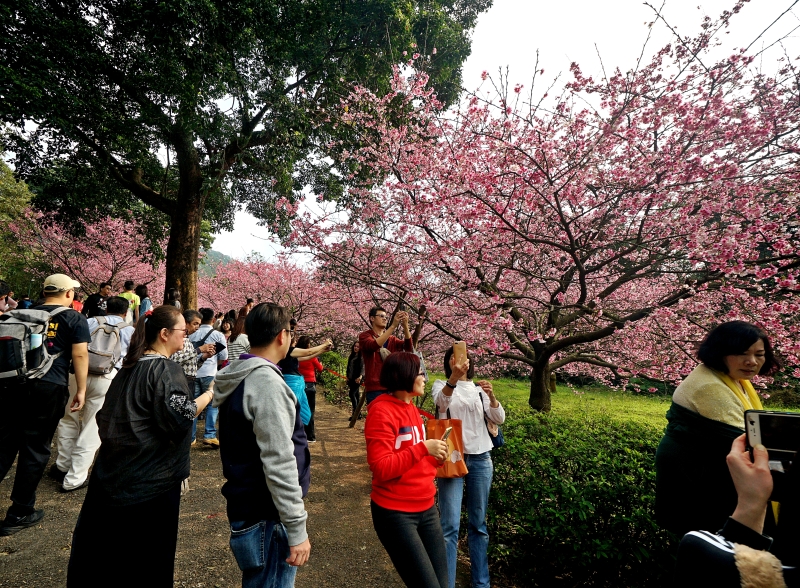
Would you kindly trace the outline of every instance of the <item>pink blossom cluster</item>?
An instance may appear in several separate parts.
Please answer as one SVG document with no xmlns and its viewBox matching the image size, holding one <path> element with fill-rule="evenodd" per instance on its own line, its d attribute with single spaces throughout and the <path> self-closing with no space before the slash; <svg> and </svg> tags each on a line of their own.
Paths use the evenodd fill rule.
<svg viewBox="0 0 800 588">
<path fill-rule="evenodd" d="M 44 214 L 28 209 L 23 219 L 16 221 L 10 228 L 19 242 L 26 250 L 25 263 L 32 273 L 42 278 L 55 271 L 70 275 L 80 282 L 85 293 L 96 293 L 100 283 L 110 282 L 115 292 L 122 292 L 124 281 L 131 280 L 137 284 L 146 284 L 154 299 L 164 292 L 164 269 L 163 262 L 149 244 L 140 221 L 109 218 L 94 222 L 81 222 L 81 236 L 69 230 L 59 221 L 57 214 Z M 166 246 L 165 240 L 161 245 L 162 252 Z"/>
<path fill-rule="evenodd" d="M 250 297 L 257 302 L 271 302 L 289 307 L 299 322 L 299 331 L 318 339 L 329 337 L 342 344 L 350 343 L 367 324 L 363 318 L 372 302 L 369 293 L 359 288 L 344 288 L 333 282 L 325 284 L 314 270 L 296 265 L 282 255 L 270 262 L 254 256 L 245 260 L 236 260 L 215 266 L 211 272 L 201 272 L 198 282 L 198 297 L 200 305 L 224 312 L 233 309 L 238 311 Z M 141 223 L 135 220 L 110 219 L 82 223 L 83 235 L 76 236 L 60 224 L 56 216 L 28 211 L 23 219 L 10 228 L 27 252 L 25 262 L 32 272 L 42 278 L 53 272 L 65 273 L 77 279 L 86 293 L 98 292 L 100 283 L 110 282 L 115 292 L 122 291 L 124 282 L 128 280 L 147 285 L 152 301 L 158 305 L 165 289 L 165 264 L 151 251 Z"/>
<path fill-rule="evenodd" d="M 255 303 L 268 302 L 288 307 L 298 322 L 298 333 L 309 335 L 314 339 L 331 338 L 337 344 L 344 344 L 357 338 L 357 333 L 366 328 L 356 309 L 365 305 L 363 298 L 355 298 L 336 284 L 322 282 L 315 271 L 295 264 L 285 256 L 279 256 L 271 262 L 257 256 L 252 256 L 244 260 L 235 260 L 216 266 L 211 276 L 201 276 L 198 282 L 198 296 L 201 306 L 209 307 L 221 312 L 233 309 L 237 311 L 244 305 L 247 298 L 253 298 Z"/>
</svg>

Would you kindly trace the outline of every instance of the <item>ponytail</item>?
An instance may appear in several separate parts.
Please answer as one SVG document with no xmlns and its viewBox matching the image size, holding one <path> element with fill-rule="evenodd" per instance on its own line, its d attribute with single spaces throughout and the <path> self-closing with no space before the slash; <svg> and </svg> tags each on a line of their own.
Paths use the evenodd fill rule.
<svg viewBox="0 0 800 588">
<path fill-rule="evenodd" d="M 155 343 L 162 329 L 170 329 L 174 327 L 181 313 L 176 307 L 166 305 L 157 307 L 141 316 L 138 320 L 128 348 L 128 351 L 122 366 L 124 368 L 134 367 L 144 353 Z"/>
</svg>

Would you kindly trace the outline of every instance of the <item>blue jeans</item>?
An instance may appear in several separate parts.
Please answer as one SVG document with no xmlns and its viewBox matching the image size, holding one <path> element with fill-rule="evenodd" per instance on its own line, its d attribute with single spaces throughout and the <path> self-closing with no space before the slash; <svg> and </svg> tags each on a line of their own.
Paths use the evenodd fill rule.
<svg viewBox="0 0 800 588">
<path fill-rule="evenodd" d="M 205 410 L 205 424 L 204 439 L 217 438 L 217 433 L 216 426 L 219 409 L 212 407 L 210 403 Z M 206 377 L 199 377 L 195 379 L 194 386 L 194 397 L 195 399 L 207 391 L 214 379 L 213 375 Z M 192 441 L 194 442 L 196 438 L 197 418 L 193 421 L 192 430 Z"/>
<path fill-rule="evenodd" d="M 469 472 L 465 477 L 452 479 L 438 478 L 440 519 L 444 537 L 447 556 L 449 579 L 449 588 L 454 588 L 456 573 L 456 557 L 463 491 L 465 482 L 467 490 L 468 540 L 473 588 L 490 588 L 490 583 L 487 554 L 489 538 L 486 523 L 488 499 L 493 473 L 493 465 L 490 451 L 480 454 L 465 454 L 464 458 Z"/>
<path fill-rule="evenodd" d="M 240 521 L 230 521 L 231 529 L 230 546 L 239 567 L 242 571 L 242 588 L 293 588 L 297 567 L 289 565 L 285 560 L 289 557 L 290 551 L 285 527 L 280 522 L 262 521 L 245 528 L 246 522 Z"/>
</svg>

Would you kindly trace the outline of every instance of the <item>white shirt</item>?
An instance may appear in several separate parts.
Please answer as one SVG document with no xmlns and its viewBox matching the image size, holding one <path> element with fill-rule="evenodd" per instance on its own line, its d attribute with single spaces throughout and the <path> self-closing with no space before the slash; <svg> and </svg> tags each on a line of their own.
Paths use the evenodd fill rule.
<svg viewBox="0 0 800 588">
<path fill-rule="evenodd" d="M 220 342 L 226 346 L 221 352 L 207 359 L 198 369 L 196 377 L 214 377 L 217 373 L 217 363 L 228 358 L 227 346 L 225 337 L 220 331 L 214 331 L 211 324 L 202 324 L 196 332 L 189 336 L 189 340 L 194 343 L 203 339 L 209 331 L 212 331 L 203 343 L 206 344 Z"/>
<path fill-rule="evenodd" d="M 117 370 L 121 369 L 122 363 L 125 357 L 133 334 L 135 330 L 133 326 L 128 325 L 121 328 L 120 329 L 121 356 L 115 367 Z M 106 323 L 113 326 L 125 322 L 125 319 L 119 316 L 113 315 L 108 315 L 103 317 Z M 94 317 L 88 319 L 89 332 L 92 333 L 99 325 L 98 320 Z"/>
<path fill-rule="evenodd" d="M 451 396 L 446 396 L 443 392 L 445 380 L 436 380 L 432 386 L 432 392 L 433 400 L 439 412 L 438 418 L 442 419 L 447 418 L 446 409 L 450 408 L 450 418 L 462 420 L 462 437 L 465 454 L 479 454 L 492 450 L 493 445 L 484 420 L 484 414 L 497 425 L 504 423 L 505 413 L 501 403 L 495 408 L 491 408 L 489 397 L 477 385 L 470 381 L 458 381 L 456 387 Z M 484 399 L 481 407 L 481 394 Z"/>
</svg>

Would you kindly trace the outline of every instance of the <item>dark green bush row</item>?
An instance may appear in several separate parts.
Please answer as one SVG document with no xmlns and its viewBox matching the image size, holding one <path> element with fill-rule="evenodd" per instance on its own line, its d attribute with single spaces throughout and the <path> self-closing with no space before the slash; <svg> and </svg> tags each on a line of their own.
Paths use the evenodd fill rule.
<svg viewBox="0 0 800 588">
<path fill-rule="evenodd" d="M 676 540 L 655 523 L 653 511 L 655 487 L 654 455 L 662 432 L 645 424 L 594 417 L 576 417 L 510 412 L 504 430 L 507 445 L 493 452 L 495 471 L 489 506 L 490 552 L 493 568 L 520 586 L 665 586 L 671 577 Z"/>
</svg>

